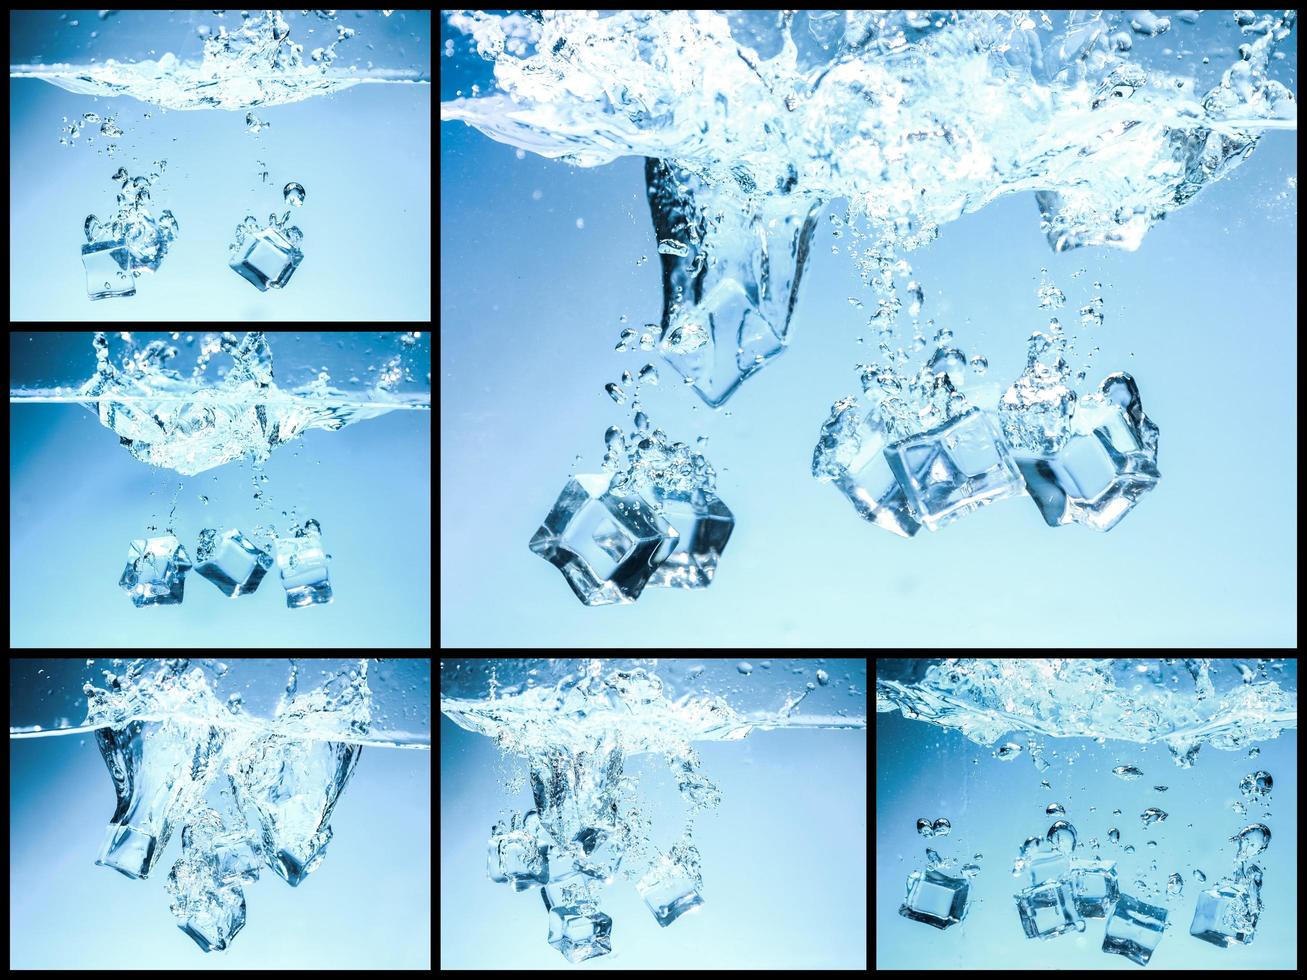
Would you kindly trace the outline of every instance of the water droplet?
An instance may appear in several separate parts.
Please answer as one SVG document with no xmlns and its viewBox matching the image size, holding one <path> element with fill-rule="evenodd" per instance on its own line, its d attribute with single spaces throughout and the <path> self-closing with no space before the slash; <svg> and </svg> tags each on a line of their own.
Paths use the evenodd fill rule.
<svg viewBox="0 0 1307 980">
<path fill-rule="evenodd" d="M 103 120 L 95 112 L 88 112 L 83 114 L 83 118 L 86 122 L 95 123 L 99 123 Z"/>
<path fill-rule="evenodd" d="M 1047 805 L 1046 810 L 1046 815 L 1065 814 L 1065 808 L 1060 802 L 1054 802 Z"/>
<path fill-rule="evenodd" d="M 610 382 L 605 385 L 605 390 L 615 403 L 619 404 L 623 404 L 626 399 L 625 393 L 616 383 Z"/>
<path fill-rule="evenodd" d="M 1193 871 L 1194 876 L 1201 882 L 1205 882 L 1207 879 L 1203 871 L 1200 869 L 1195 868 Z"/>
<path fill-rule="evenodd" d="M 939 818 L 933 823 L 933 828 L 935 836 L 947 836 L 951 831 L 951 822 L 946 818 Z"/>
<path fill-rule="evenodd" d="M 1135 781 L 1143 775 L 1143 771 L 1135 766 L 1129 765 L 1121 765 L 1116 767 L 1112 770 L 1113 774 L 1126 781 Z"/>
<path fill-rule="evenodd" d="M 1237 845 L 1237 858 L 1241 860 L 1256 856 L 1266 850 L 1271 840 L 1271 831 L 1266 825 L 1258 823 L 1246 827 L 1235 836 L 1229 839 Z"/>
<path fill-rule="evenodd" d="M 272 125 L 261 120 L 250 111 L 246 117 L 246 128 L 248 132 L 257 134 L 266 128 L 270 128 Z"/>
<path fill-rule="evenodd" d="M 1120 837 L 1120 831 L 1114 827 L 1108 830 L 1108 838 L 1114 843 L 1119 843 Z"/>
<path fill-rule="evenodd" d="M 1113 810 L 1113 815 L 1120 815 L 1122 814 L 1122 810 L 1118 808 Z"/>
<path fill-rule="evenodd" d="M 1031 837 L 1026 839 L 1021 848 L 1021 856 L 1024 858 L 1030 856 L 1038 851 L 1043 842 L 1042 838 L 1036 837 Z"/>
<path fill-rule="evenodd" d="M 824 670 L 820 669 L 816 672 L 816 676 L 818 683 L 824 686 L 829 683 L 829 674 Z"/>
<path fill-rule="evenodd" d="M 209 502 L 209 498 L 204 495 L 199 495 L 199 499 L 203 504 L 207 505 Z"/>
<path fill-rule="evenodd" d="M 917 830 L 919 834 L 924 837 L 930 837 L 934 836 L 934 831 L 932 822 L 928 819 L 924 818 L 919 818 L 917 822 Z"/>
<path fill-rule="evenodd" d="M 977 853 L 973 855 L 973 860 L 978 862 L 983 859 L 983 853 Z"/>
<path fill-rule="evenodd" d="M 283 190 L 284 200 L 293 207 L 297 207 L 302 206 L 305 200 L 306 194 L 305 190 L 302 185 L 293 181 L 286 184 Z"/>
<path fill-rule="evenodd" d="M 639 378 L 640 382 L 656 386 L 659 382 L 659 377 L 656 368 L 651 364 L 647 364 L 639 370 Z"/>
<path fill-rule="evenodd" d="M 970 863 L 963 866 L 961 870 L 962 875 L 969 878 L 975 877 L 981 869 L 975 863 Z"/>
<path fill-rule="evenodd" d="M 1163 821 L 1169 816 L 1166 812 L 1155 807 L 1149 807 L 1141 815 L 1141 819 L 1145 828 L 1150 826 L 1154 823 Z"/>
<path fill-rule="evenodd" d="M 1047 839 L 1058 852 L 1070 854 L 1074 849 L 1077 842 L 1077 835 L 1074 827 L 1066 821 L 1058 820 L 1050 827 L 1047 833 Z"/>
<path fill-rule="evenodd" d="M 1273 786 L 1272 775 L 1265 771 L 1260 770 L 1247 775 L 1240 781 L 1240 789 L 1244 796 L 1256 795 L 1263 796 L 1269 793 Z"/>
<path fill-rule="evenodd" d="M 1247 754 L 1248 758 L 1255 758 L 1259 756 L 1261 752 L 1259 747 L 1253 746 L 1255 747 L 1250 748 Z"/>
<path fill-rule="evenodd" d="M 115 120 L 111 117 L 103 122 L 100 128 L 100 133 L 107 137 L 116 138 L 124 135 L 124 131 L 116 125 Z"/>
<path fill-rule="evenodd" d="M 1164 792 L 1168 791 L 1169 787 L 1164 785 L 1156 785 L 1152 788 L 1158 792 Z"/>
<path fill-rule="evenodd" d="M 1047 789 L 1051 789 L 1051 785 L 1048 780 L 1041 780 L 1041 787 Z"/>
<path fill-rule="evenodd" d="M 1153 848 L 1157 847 L 1157 842 L 1154 840 L 1150 840 L 1146 843 L 1148 847 L 1153 847 Z"/>
<path fill-rule="evenodd" d="M 983 375 L 987 370 L 989 364 L 986 357 L 979 355 L 974 355 L 970 360 L 970 369 L 978 376 Z"/>
<path fill-rule="evenodd" d="M 742 661 L 737 664 L 737 671 L 743 675 L 748 675 L 753 671 L 753 666 L 749 663 L 745 661 Z"/>
<path fill-rule="evenodd" d="M 1010 742 L 998 748 L 993 752 L 994 757 L 1002 761 L 1010 761 L 1018 756 L 1022 752 L 1022 747 L 1016 743 Z"/>
<path fill-rule="evenodd" d="M 1135 846 L 1128 844 L 1123 849 L 1125 853 L 1131 854 L 1135 853 Z"/>
</svg>

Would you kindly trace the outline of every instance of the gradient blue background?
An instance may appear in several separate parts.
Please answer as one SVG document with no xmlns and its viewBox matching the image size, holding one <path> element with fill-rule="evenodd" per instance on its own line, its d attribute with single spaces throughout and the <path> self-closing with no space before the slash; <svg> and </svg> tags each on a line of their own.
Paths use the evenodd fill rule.
<svg viewBox="0 0 1307 980">
<path fill-rule="evenodd" d="M 175 320 L 430 321 L 431 312 L 431 85 L 370 84 L 288 105 L 256 108 L 255 115 L 273 126 L 256 135 L 245 131 L 245 111 L 169 111 L 125 97 L 100 99 L 69 93 L 39 79 L 10 80 L 10 319 L 115 322 Z M 152 190 L 153 216 L 171 208 L 181 231 L 157 273 L 139 278 L 135 297 L 89 301 L 80 254 L 85 217 L 92 212 L 104 220 L 114 212 L 117 186 L 109 177 L 122 165 L 133 175 L 149 173 L 161 157 L 169 164 Z M 9 16 L 16 39 L 15 58 L 43 54 L 46 61 L 158 56 L 167 51 L 198 59 L 201 46 L 194 25 L 241 22 L 233 11 L 222 22 L 208 12 L 124 11 L 102 23 L 93 11 L 69 12 L 79 27 L 57 24 L 55 11 L 18 11 Z M 292 217 L 304 234 L 302 262 L 286 289 L 262 293 L 227 268 L 227 245 L 247 210 L 261 218 L 288 210 L 281 189 L 292 179 L 306 187 L 306 203 Z M 339 45 L 338 65 L 417 68 L 430 76 L 430 11 L 398 11 L 390 18 L 339 11 L 339 22 L 360 32 Z M 88 147 L 85 134 L 71 147 L 58 144 L 63 117 L 77 118 L 88 112 L 114 116 L 126 135 L 111 141 L 99 134 Z M 335 25 L 291 12 L 292 36 L 309 50 L 335 37 Z M 270 182 L 261 183 L 259 159 L 266 162 Z M 112 158 L 102 152 L 109 141 L 120 147 Z"/>
<path fill-rule="evenodd" d="M 1120 891 L 1169 910 L 1168 928 L 1147 969 L 1291 969 L 1297 967 L 1297 732 L 1261 743 L 1260 757 L 1203 746 L 1193 769 L 1178 769 L 1166 747 L 1110 740 L 1100 747 L 1089 739 L 1046 739 L 1044 753 L 1052 768 L 1040 774 L 1027 751 L 1008 763 L 993 758 L 994 746 L 980 746 L 954 731 L 907 719 L 897 711 L 876 714 L 876 969 L 1140 969 L 1133 961 L 1101 951 L 1105 919 L 1086 919 L 1086 932 L 1045 941 L 1026 939 L 1012 897 L 1019 888 L 1010 871 L 1025 838 L 1044 835 L 1055 818 L 1044 813 L 1048 803 L 1061 801 L 1083 847 L 1091 836 L 1101 842 L 1091 853 L 1117 862 Z M 1263 912 L 1252 944 L 1223 949 L 1188 935 L 1198 894 L 1230 872 L 1235 848 L 1226 839 L 1253 822 L 1266 822 L 1273 836 L 1264 858 Z M 985 855 L 970 888 L 971 906 L 966 920 L 943 931 L 898 915 L 909 872 L 925 868 L 927 846 L 958 862 L 951 875 L 976 853 Z M 1274 776 L 1270 817 L 1263 820 L 1261 806 L 1250 805 L 1246 816 L 1232 811 L 1242 776 L 1263 768 Z M 947 817 L 954 827 L 948 837 L 925 839 L 916 832 L 916 820 Z M 1149 805 L 1165 810 L 1169 818 L 1144 830 L 1139 815 Z M 1137 765 L 1145 776 L 1128 784 L 1110 773 L 1121 764 Z M 1165 895 L 1167 878 L 1175 870 L 1185 879 L 1182 896 Z M 1163 892 L 1142 896 L 1132 883 L 1140 877 Z M 1121 831 L 1120 846 L 1110 844 L 1106 831 L 1115 826 Z M 1206 885 L 1192 875 L 1195 865 L 1207 875 Z M 1167 793 L 1154 792 L 1154 785 L 1167 785 Z M 1124 854 L 1126 844 L 1135 845 L 1135 854 Z"/>
<path fill-rule="evenodd" d="M 823 220 L 793 322 L 790 349 L 744 385 L 719 413 L 708 408 L 654 352 L 615 353 L 619 332 L 661 318 L 659 267 L 639 158 L 587 170 L 516 152 L 456 122 L 441 126 L 441 641 L 450 646 L 946 645 L 1017 646 L 1144 644 L 1292 646 L 1297 639 L 1297 174 L 1295 133 L 1270 133 L 1238 171 L 1151 230 L 1137 253 L 1088 248 L 1056 255 L 1048 249 L 1031 195 L 1013 195 L 945 227 L 936 243 L 908 256 L 926 292 L 925 315 L 954 328 L 960 348 L 989 357 L 988 380 L 1009 384 L 1024 363 L 1026 337 L 1048 321 L 1034 295 L 1042 266 L 1067 293 L 1066 323 L 1102 280 L 1107 322 L 1093 334 L 1092 378 L 1127 369 L 1140 384 L 1145 410 L 1159 426 L 1161 482 L 1113 532 L 1047 527 L 1030 499 L 1002 501 L 940 531 L 902 540 L 860 520 L 840 493 L 810 477 L 811 452 L 833 400 L 858 390 L 854 364 L 871 358 L 875 347 L 854 343 L 865 313 L 849 307 L 851 294 L 871 302 Z M 648 362 L 659 366 L 663 384 L 641 390 L 647 412 L 675 439 L 707 435 L 721 495 L 738 521 L 713 585 L 700 593 L 650 588 L 631 606 L 587 608 L 577 601 L 558 572 L 526 546 L 572 472 L 599 472 L 605 428 L 626 418 L 602 387 Z M 485 74 L 452 70 L 442 57 L 442 100 Z"/>
<path fill-rule="evenodd" d="M 866 730 L 754 731 L 741 742 L 696 742 L 703 773 L 722 790 L 723 804 L 695 819 L 694 838 L 702 857 L 704 907 L 663 929 L 657 924 L 631 883 L 620 875 L 605 893 L 602 908 L 613 920 L 613 954 L 587 961 L 583 969 L 865 969 L 867 960 L 866 803 Z M 510 795 L 504 785 L 527 771 L 524 759 L 501 757 L 492 740 L 464 730 L 442 715 L 440 722 L 441 784 L 440 939 L 441 969 L 576 969 L 547 943 L 547 917 L 537 889 L 519 893 L 486 877 L 486 847 L 492 822 L 511 811 L 532 808 L 529 787 Z M 640 774 L 639 792 L 652 814 L 655 842 L 666 849 L 682 831 L 685 807 L 663 759 L 645 755 L 628 761 L 628 771 Z M 767 675 L 755 670 L 753 681 L 763 683 Z"/>
<path fill-rule="evenodd" d="M 212 647 L 299 648 L 360 648 L 431 647 L 430 481 L 431 423 L 429 410 L 397 411 L 332 432 L 314 430 L 274 451 L 265 468 L 267 511 L 255 514 L 250 465 L 242 459 L 191 477 L 149 466 L 132 457 L 91 412 L 77 405 L 10 405 L 10 645 L 17 647 L 180 649 Z M 182 605 L 137 609 L 118 586 L 131 540 L 146 536 L 146 524 L 164 528 L 179 483 L 175 528 L 192 559 L 201 527 L 250 527 L 267 519 L 286 526 L 280 512 L 295 506 L 321 523 L 334 594 L 332 604 L 289 610 L 275 567 L 252 595 L 229 599 L 195 571 L 188 573 Z M 274 333 L 269 339 L 274 353 L 294 359 Z M 81 378 L 94 371 L 88 342 Z"/>
<path fill-rule="evenodd" d="M 112 782 L 92 734 L 10 739 L 10 875 L 9 936 L 11 969 L 429 969 L 431 964 L 431 752 L 419 749 L 398 750 L 366 746 L 330 818 L 334 836 L 322 865 L 294 889 L 266 868 L 259 881 L 244 886 L 248 921 L 227 952 L 205 954 L 177 928 L 165 887 L 166 875 L 181 852 L 179 827 L 147 880 L 135 881 L 94 863 L 116 803 Z M 44 692 L 29 685 L 10 688 L 10 707 L 39 699 Z M 300 662 L 304 681 L 316 676 L 316 665 L 310 660 Z M 237 663 L 231 676 L 245 676 Z"/>
</svg>

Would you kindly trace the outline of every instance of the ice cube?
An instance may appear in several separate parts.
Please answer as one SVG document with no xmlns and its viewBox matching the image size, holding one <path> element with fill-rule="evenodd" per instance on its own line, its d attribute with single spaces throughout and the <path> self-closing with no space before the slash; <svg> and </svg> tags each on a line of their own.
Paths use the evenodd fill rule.
<svg viewBox="0 0 1307 980">
<path fill-rule="evenodd" d="M 239 886 L 222 884 L 214 878 L 207 864 L 182 858 L 177 861 L 170 873 L 166 888 L 173 895 L 172 912 L 180 920 L 178 926 L 206 952 L 225 950 L 245 924 L 246 908 L 243 891 Z"/>
<path fill-rule="evenodd" d="M 652 158 L 646 161 L 647 196 L 658 241 L 673 240 L 683 246 L 660 255 L 663 277 L 663 339 L 659 351 L 709 405 L 720 406 L 737 390 L 740 384 L 784 350 L 819 206 L 814 200 L 797 209 L 790 196 L 740 208 L 736 198 L 738 187 L 720 189 L 664 161 Z M 742 166 L 733 175 L 740 186 L 752 186 L 753 179 Z"/>
<path fill-rule="evenodd" d="M 529 548 L 559 569 L 578 598 L 587 605 L 635 602 L 654 573 L 676 547 L 679 534 L 638 495 L 624 496 L 610 491 L 610 475 L 579 474 L 568 481 L 545 520 L 530 541 Z"/>
<path fill-rule="evenodd" d="M 1071 882 L 1063 879 L 1052 879 L 1025 889 L 1015 896 L 1021 922 L 1027 938 L 1050 939 L 1073 930 L 1083 932 L 1085 928 L 1083 917 L 1078 913 Z"/>
<path fill-rule="evenodd" d="M 667 927 L 683 914 L 702 905 L 704 901 L 698 890 L 700 883 L 697 877 L 678 865 L 664 859 L 636 883 L 637 890 L 661 927 Z"/>
<path fill-rule="evenodd" d="M 114 297 L 127 297 L 135 295 L 135 279 L 131 269 L 131 255 L 124 240 L 111 240 L 85 244 L 80 248 L 86 276 L 88 296 L 93 300 Z"/>
<path fill-rule="evenodd" d="M 1076 861 L 1070 872 L 1070 879 L 1078 913 L 1085 918 L 1105 917 L 1119 897 L 1118 877 L 1115 862 L 1105 861 Z"/>
<path fill-rule="evenodd" d="M 1248 890 L 1240 885 L 1224 882 L 1199 893 L 1189 934 L 1218 946 L 1227 947 L 1232 943 L 1248 944 L 1254 939 L 1259 913 Z"/>
<path fill-rule="evenodd" d="M 611 952 L 611 918 L 597 909 L 591 902 L 576 905 L 556 906 L 550 910 L 548 942 L 571 962 L 575 963 Z"/>
<path fill-rule="evenodd" d="M 1037 886 L 1050 881 L 1069 878 L 1071 868 L 1069 856 L 1059 852 L 1039 852 L 1025 863 L 1023 879 L 1025 887 Z"/>
<path fill-rule="evenodd" d="M 1160 479 L 1157 464 L 1158 428 L 1143 412 L 1137 386 L 1129 374 L 1117 373 L 1102 381 L 1099 391 L 1080 400 L 1073 418 L 1073 436 L 1057 454 L 1017 459 L 1027 489 L 1050 527 L 1076 522 L 1102 531 L 1111 530 Z"/>
<path fill-rule="evenodd" d="M 1122 955 L 1142 966 L 1146 966 L 1155 948 L 1162 938 L 1167 916 L 1165 908 L 1150 905 L 1125 894 L 1120 894 L 1115 906 L 1107 921 L 1102 951 Z"/>
<path fill-rule="evenodd" d="M 129 548 L 128 561 L 119 583 L 138 608 L 153 605 L 179 604 L 183 601 L 185 573 L 192 568 L 192 563 L 185 549 L 173 534 L 150 538 L 133 540 Z"/>
<path fill-rule="evenodd" d="M 278 537 L 275 544 L 277 564 L 284 589 L 288 608 L 295 608 L 313 604 L 326 604 L 332 601 L 333 595 L 330 583 L 326 556 L 321 542 L 320 527 L 317 521 L 310 519 L 301 527 L 296 529 L 292 538 Z"/>
<path fill-rule="evenodd" d="M 887 440 L 874 412 L 863 413 L 856 399 L 847 398 L 835 403 L 822 430 L 813 456 L 812 473 L 821 482 L 833 482 L 849 500 L 862 518 L 894 533 L 907 537 L 915 535 L 921 526 L 910 510 L 905 493 L 891 469 L 883 451 Z"/>
<path fill-rule="evenodd" d="M 908 876 L 906 897 L 898 912 L 902 916 L 943 929 L 962 921 L 966 916 L 969 905 L 969 879 L 950 877 L 932 868 L 924 872 L 915 870 Z"/>
<path fill-rule="evenodd" d="M 906 494 L 908 503 L 917 520 L 934 530 L 984 505 L 1021 493 L 1024 488 L 1021 475 L 1003 438 L 990 418 L 979 409 L 972 408 L 936 427 L 896 442 L 885 448 L 886 459 Z"/>
<path fill-rule="evenodd" d="M 303 258 L 303 253 L 295 246 L 276 228 L 264 228 L 256 231 L 244 240 L 234 251 L 229 266 L 238 274 L 262 291 L 266 291 L 270 288 L 282 288 L 287 284 Z"/>
<path fill-rule="evenodd" d="M 513 830 L 494 838 L 491 843 L 497 850 L 497 871 L 518 891 L 524 891 L 536 885 L 548 883 L 550 879 L 547 851 L 525 830 Z M 493 874 L 494 880 L 502 880 Z"/>
<path fill-rule="evenodd" d="M 716 495 L 710 492 L 699 490 L 689 494 L 654 494 L 654 499 L 661 507 L 662 515 L 678 533 L 679 537 L 671 554 L 653 573 L 647 585 L 694 589 L 707 587 L 712 581 L 720 556 L 734 528 L 733 514 Z"/>
<path fill-rule="evenodd" d="M 200 531 L 195 571 L 213 583 L 226 595 L 233 598 L 254 592 L 273 563 L 273 558 L 244 537 L 240 530 L 232 529 L 219 534 L 215 529 L 206 529 Z"/>
</svg>

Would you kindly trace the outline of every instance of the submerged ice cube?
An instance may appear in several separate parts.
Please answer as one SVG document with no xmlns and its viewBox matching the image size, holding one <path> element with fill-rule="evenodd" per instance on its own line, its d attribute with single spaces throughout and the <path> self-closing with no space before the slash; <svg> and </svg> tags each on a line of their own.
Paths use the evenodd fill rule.
<svg viewBox="0 0 1307 980">
<path fill-rule="evenodd" d="M 771 200 L 746 197 L 752 179 L 741 166 L 732 184 L 713 185 L 672 164 L 650 157 L 645 164 L 648 198 L 657 240 L 667 244 L 660 249 L 664 300 L 660 352 L 710 406 L 719 407 L 735 392 L 741 383 L 784 350 L 816 220 L 817 201 L 798 206 L 789 197 Z"/>
<path fill-rule="evenodd" d="M 862 518 L 905 538 L 915 535 L 921 526 L 909 508 L 906 494 L 891 469 L 883 451 L 888 439 L 873 410 L 863 413 L 856 399 L 849 397 L 835 403 L 821 433 L 813 454 L 812 473 L 820 482 L 834 482 Z"/>
<path fill-rule="evenodd" d="M 1150 905 L 1125 894 L 1120 894 L 1115 906 L 1107 921 L 1102 951 L 1122 955 L 1145 967 L 1162 936 L 1168 914 L 1165 908 Z"/>
<path fill-rule="evenodd" d="M 969 882 L 967 878 L 953 878 L 933 869 L 924 872 L 915 870 L 908 876 L 906 897 L 899 910 L 899 915 L 943 929 L 947 928 L 965 919 L 969 905 Z"/>
<path fill-rule="evenodd" d="M 1070 872 L 1070 879 L 1078 913 L 1084 918 L 1097 918 L 1106 916 L 1119 897 L 1118 877 L 1115 862 L 1105 861 L 1076 861 Z"/>
<path fill-rule="evenodd" d="M 316 520 L 309 519 L 288 538 L 279 536 L 275 541 L 276 556 L 288 608 L 296 608 L 309 605 L 330 603 L 334 598 L 329 579 L 328 560 L 321 542 L 320 526 Z"/>
<path fill-rule="evenodd" d="M 611 953 L 611 937 L 612 919 L 591 903 L 583 903 L 575 905 L 553 907 L 549 913 L 548 942 L 572 963 Z"/>
<path fill-rule="evenodd" d="M 257 547 L 238 530 L 232 529 L 219 534 L 215 529 L 201 529 L 197 550 L 195 571 L 213 583 L 226 595 L 233 598 L 254 592 L 273 563 L 273 557 Z"/>
<path fill-rule="evenodd" d="M 906 494 L 908 503 L 917 519 L 933 531 L 980 507 L 1022 492 L 1024 488 L 1020 473 L 1003 438 L 988 415 L 977 408 L 972 408 L 936 427 L 895 442 L 884 450 L 890 467 Z"/>
<path fill-rule="evenodd" d="M 276 228 L 269 227 L 256 230 L 233 249 L 230 266 L 236 273 L 262 291 L 283 288 L 288 282 L 302 260 L 304 254 Z"/>
<path fill-rule="evenodd" d="M 1050 939 L 1071 931 L 1084 931 L 1085 925 L 1083 918 L 1077 909 L 1071 882 L 1063 879 L 1053 879 L 1022 890 L 1015 898 L 1021 922 L 1027 938 Z"/>
<path fill-rule="evenodd" d="M 180 604 L 183 600 L 185 575 L 193 566 L 185 549 L 173 534 L 149 538 L 133 540 L 129 548 L 128 561 L 118 584 L 131 598 L 136 607 L 156 605 Z"/>
<path fill-rule="evenodd" d="M 657 569 L 675 549 L 680 535 L 638 495 L 624 496 L 610 490 L 611 476 L 583 474 L 574 476 L 563 489 L 549 514 L 530 541 L 530 549 L 559 569 L 578 598 L 587 605 L 635 602 Z"/>
<path fill-rule="evenodd" d="M 516 891 L 523 891 L 535 885 L 542 885 L 550 882 L 550 866 L 547 852 L 531 834 L 521 829 L 515 829 L 503 834 L 495 835 L 490 842 L 491 853 L 489 857 L 492 879 L 501 882 L 510 882 Z"/>
<path fill-rule="evenodd" d="M 1122 372 L 1110 376 L 1101 383 L 1099 391 L 1080 400 L 1072 420 L 1073 433 L 1059 453 L 1017 459 L 1028 491 L 1049 527 L 1076 522 L 1104 532 L 1112 529 L 1161 478 L 1157 466 L 1158 428 L 1143 412 L 1138 389 L 1132 377 Z"/>
<path fill-rule="evenodd" d="M 86 277 L 88 297 L 92 300 L 114 297 L 129 297 L 135 295 L 135 278 L 131 270 L 131 256 L 125 241 L 121 240 L 90 242 L 80 247 Z"/>
<path fill-rule="evenodd" d="M 715 493 L 697 490 L 688 494 L 654 494 L 655 502 L 659 504 L 662 515 L 677 532 L 679 536 L 669 557 L 655 569 L 648 585 L 692 589 L 703 588 L 711 584 L 720 557 L 734 528 L 734 516 Z"/>
<path fill-rule="evenodd" d="M 699 891 L 700 882 L 697 876 L 665 857 L 636 884 L 637 890 L 661 927 L 667 927 L 683 914 L 702 905 L 704 901 Z"/>
<path fill-rule="evenodd" d="M 225 950 L 246 922 L 246 908 L 243 890 L 237 885 L 223 883 L 214 875 L 212 861 L 190 860 L 184 857 L 174 864 L 165 887 L 173 899 L 170 909 L 179 920 L 178 925 L 205 952 Z"/>
<path fill-rule="evenodd" d="M 1068 878 L 1071 871 L 1070 859 L 1066 854 L 1058 852 L 1038 852 L 1024 864 L 1023 880 L 1027 888 L 1051 881 Z"/>
<path fill-rule="evenodd" d="M 1254 939 L 1260 911 L 1249 890 L 1238 884 L 1224 882 L 1199 893 L 1190 930 L 1191 935 L 1218 946 L 1227 947 L 1233 943 L 1248 944 Z"/>
</svg>

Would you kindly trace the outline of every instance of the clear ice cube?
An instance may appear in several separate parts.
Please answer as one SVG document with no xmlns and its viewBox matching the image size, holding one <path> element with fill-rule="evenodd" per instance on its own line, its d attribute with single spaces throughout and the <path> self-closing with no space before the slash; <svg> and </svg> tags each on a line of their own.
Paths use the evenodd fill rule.
<svg viewBox="0 0 1307 980">
<path fill-rule="evenodd" d="M 1050 939 L 1071 931 L 1083 932 L 1085 928 L 1083 917 L 1078 913 L 1071 882 L 1060 878 L 1046 881 L 1023 890 L 1015 896 L 1021 922 L 1027 938 Z"/>
<path fill-rule="evenodd" d="M 936 427 L 893 443 L 884 450 L 891 469 L 906 494 L 908 503 L 917 519 L 933 531 L 980 507 L 1020 493 L 1024 490 L 1021 474 L 1003 438 L 987 414 L 975 407 Z"/>
<path fill-rule="evenodd" d="M 274 559 L 247 539 L 239 530 L 231 529 L 220 534 L 214 529 L 205 528 L 200 532 L 197 550 L 195 571 L 213 583 L 226 595 L 233 598 L 255 592 Z"/>
<path fill-rule="evenodd" d="M 896 534 L 906 537 L 914 536 L 922 527 L 910 510 L 906 494 L 891 469 L 885 455 L 886 436 L 873 411 L 863 413 L 854 397 L 836 403 L 822 429 L 813 457 L 812 473 L 820 482 L 834 482 L 862 518 Z"/>
<path fill-rule="evenodd" d="M 637 890 L 661 927 L 667 927 L 683 914 L 702 905 L 704 901 L 699 891 L 700 881 L 697 876 L 680 865 L 663 857 L 659 863 L 636 883 Z"/>
<path fill-rule="evenodd" d="M 1259 913 L 1248 890 L 1240 885 L 1224 882 L 1199 893 L 1190 931 L 1191 935 L 1218 946 L 1227 947 L 1233 943 L 1248 944 L 1254 939 Z"/>
<path fill-rule="evenodd" d="M 660 506 L 662 515 L 679 535 L 672 553 L 653 573 L 647 585 L 692 589 L 703 588 L 711 584 L 720 557 L 734 528 L 734 516 L 715 493 L 700 490 L 689 494 L 655 494 L 655 500 Z"/>
<path fill-rule="evenodd" d="M 577 905 L 553 907 L 549 914 L 548 942 L 572 963 L 611 953 L 611 936 L 612 920 L 590 902 Z"/>
<path fill-rule="evenodd" d="M 1025 887 L 1037 886 L 1050 881 L 1068 878 L 1071 870 L 1070 858 L 1064 853 L 1040 852 L 1025 862 L 1022 878 Z"/>
<path fill-rule="evenodd" d="M 638 495 L 624 496 L 610 491 L 611 476 L 583 474 L 572 477 L 563 489 L 549 514 L 530 541 L 530 549 L 558 568 L 578 598 L 587 605 L 634 602 L 658 568 L 675 549 L 680 535 Z"/>
<path fill-rule="evenodd" d="M 118 584 L 131 598 L 136 607 L 158 605 L 179 604 L 183 601 L 185 575 L 193 566 L 185 549 L 173 534 L 149 538 L 133 540 L 129 548 L 128 561 Z"/>
<path fill-rule="evenodd" d="M 1115 862 L 1105 861 L 1076 861 L 1070 872 L 1070 877 L 1077 910 L 1083 918 L 1097 918 L 1106 916 L 1119 897 L 1118 875 Z"/>
<path fill-rule="evenodd" d="M 270 288 L 282 288 L 287 284 L 303 258 L 303 253 L 276 228 L 262 228 L 247 237 L 234 251 L 229 266 L 239 275 L 261 290 L 266 291 Z"/>
<path fill-rule="evenodd" d="M 289 609 L 310 605 L 330 603 L 334 597 L 329 579 L 328 560 L 322 545 L 319 523 L 310 518 L 303 526 L 296 529 L 292 537 L 278 537 L 275 542 L 276 558 Z"/>
<path fill-rule="evenodd" d="M 943 929 L 947 928 L 965 919 L 969 905 L 969 879 L 951 877 L 933 869 L 925 871 L 914 871 L 908 876 L 906 898 L 899 910 L 899 915 Z"/>
<path fill-rule="evenodd" d="M 1168 914 L 1165 908 L 1150 905 L 1125 894 L 1120 895 L 1107 921 L 1102 951 L 1122 955 L 1145 967 L 1162 936 Z"/>
<path fill-rule="evenodd" d="M 1076 522 L 1101 531 L 1110 531 L 1161 478 L 1157 468 L 1158 428 L 1143 412 L 1137 386 L 1129 374 L 1116 373 L 1103 381 L 1098 392 L 1082 398 L 1072 419 L 1074 434 L 1057 454 L 1017 459 L 1027 490 L 1050 527 Z"/>
<path fill-rule="evenodd" d="M 742 195 L 753 182 L 743 166 L 737 169 L 736 186 L 713 186 L 663 160 L 650 158 L 645 162 L 648 197 L 657 241 L 671 243 L 660 251 L 664 300 L 660 352 L 682 376 L 693 381 L 696 392 L 713 408 L 725 403 L 742 382 L 784 350 L 817 216 L 817 201 L 798 209 L 791 198 L 759 203 Z"/>
<path fill-rule="evenodd" d="M 135 278 L 131 270 L 132 259 L 126 243 L 122 239 L 87 243 L 80 248 L 86 277 L 88 297 L 92 300 L 114 297 L 129 297 L 135 295 Z"/>
<path fill-rule="evenodd" d="M 246 906 L 243 890 L 237 885 L 223 884 L 214 876 L 209 863 L 181 858 L 174 864 L 165 887 L 173 897 L 171 911 L 179 919 L 178 926 L 205 952 L 225 950 L 246 922 Z"/>
</svg>

